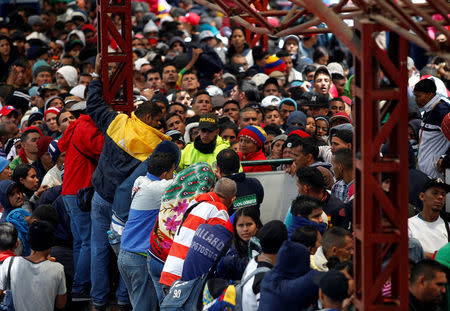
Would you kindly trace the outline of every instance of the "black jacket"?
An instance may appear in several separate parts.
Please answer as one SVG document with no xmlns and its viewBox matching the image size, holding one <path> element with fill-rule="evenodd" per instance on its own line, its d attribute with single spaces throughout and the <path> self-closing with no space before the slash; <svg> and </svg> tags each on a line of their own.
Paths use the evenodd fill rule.
<svg viewBox="0 0 450 311">
<path fill-rule="evenodd" d="M 233 204 L 228 211 L 230 217 L 237 209 L 249 206 L 254 206 L 259 210 L 262 202 L 264 198 L 264 189 L 260 181 L 254 178 L 248 178 L 245 173 L 237 173 L 231 175 L 225 176 L 228 178 L 236 182 L 237 190 L 236 194 L 236 198 Z"/>
</svg>

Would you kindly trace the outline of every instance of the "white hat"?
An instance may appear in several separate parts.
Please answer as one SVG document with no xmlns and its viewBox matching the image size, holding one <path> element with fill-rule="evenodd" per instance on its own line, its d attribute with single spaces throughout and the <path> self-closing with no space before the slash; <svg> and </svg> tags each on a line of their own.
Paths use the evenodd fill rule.
<svg viewBox="0 0 450 311">
<path fill-rule="evenodd" d="M 81 84 L 76 86 L 71 89 L 70 94 L 71 94 L 80 98 L 85 98 L 84 94 L 85 92 L 86 86 Z"/>
<path fill-rule="evenodd" d="M 201 31 L 199 36 L 199 40 L 200 42 L 208 38 L 215 38 L 215 37 L 211 31 L 209 30 L 203 30 L 205 31 Z"/>
<path fill-rule="evenodd" d="M 274 106 L 278 107 L 279 104 L 281 100 L 278 96 L 270 95 L 264 98 L 261 103 L 261 106 L 265 108 L 270 106 Z"/>
<path fill-rule="evenodd" d="M 73 19 L 75 17 L 80 17 L 85 21 L 83 22 L 87 22 L 87 18 L 85 14 L 79 11 L 75 11 L 71 14 L 70 18 Z"/>
<path fill-rule="evenodd" d="M 256 73 L 251 79 L 256 85 L 257 87 L 264 84 L 269 77 L 269 76 L 263 73 Z"/>
<path fill-rule="evenodd" d="M 326 67 L 331 75 L 332 74 L 339 74 L 343 76 L 345 76 L 344 70 L 341 64 L 340 64 L 336 62 L 331 62 L 333 63 L 329 63 Z"/>
<path fill-rule="evenodd" d="M 151 20 L 144 26 L 143 33 L 144 34 L 151 32 L 158 32 L 158 28 L 154 22 L 152 21 L 154 20 Z"/>
<path fill-rule="evenodd" d="M 71 111 L 86 110 L 86 101 L 81 101 L 79 102 L 78 102 L 71 106 L 69 110 Z"/>
<path fill-rule="evenodd" d="M 150 62 L 145 58 L 140 58 L 136 60 L 134 64 L 135 65 L 135 69 L 138 71 L 140 71 L 143 65 L 150 64 Z"/>
<path fill-rule="evenodd" d="M 217 95 L 223 95 L 223 90 L 218 87 L 214 85 L 210 85 L 205 88 L 205 89 L 211 97 L 213 97 Z"/>
</svg>

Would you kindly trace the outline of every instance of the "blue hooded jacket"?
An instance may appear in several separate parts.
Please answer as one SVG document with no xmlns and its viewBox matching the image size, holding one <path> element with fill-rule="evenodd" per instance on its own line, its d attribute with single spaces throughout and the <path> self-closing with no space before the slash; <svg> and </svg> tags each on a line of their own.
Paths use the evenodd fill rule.
<svg viewBox="0 0 450 311">
<path fill-rule="evenodd" d="M 304 217 L 295 215 L 292 215 L 292 221 L 288 228 L 288 238 L 290 239 L 294 231 L 298 228 L 306 226 L 312 226 L 316 227 L 319 232 L 320 232 L 322 236 L 325 232 L 327 227 L 325 223 L 318 223 L 310 220 Z"/>
<path fill-rule="evenodd" d="M 310 269 L 310 254 L 307 248 L 302 244 L 290 241 L 285 241 L 279 251 L 277 261 L 273 269 L 265 274 L 264 278 L 261 285 L 259 311 L 288 310 L 301 310 L 309 306 L 314 295 L 318 293 L 318 288 L 313 281 L 318 272 Z"/>
<path fill-rule="evenodd" d="M 2 180 L 4 181 L 0 181 L 0 202 L 3 208 L 3 213 L 1 218 L 0 221 L 5 221 L 5 220 L 8 215 L 13 209 L 13 208 L 10 203 L 8 196 L 8 194 L 13 188 L 16 184 L 14 181 L 10 180 Z"/>
</svg>

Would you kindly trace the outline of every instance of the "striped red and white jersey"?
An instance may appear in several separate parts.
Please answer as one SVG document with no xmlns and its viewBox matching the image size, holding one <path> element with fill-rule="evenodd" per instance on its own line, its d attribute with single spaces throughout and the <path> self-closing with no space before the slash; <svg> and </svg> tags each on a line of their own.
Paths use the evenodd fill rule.
<svg viewBox="0 0 450 311">
<path fill-rule="evenodd" d="M 221 225 L 228 229 L 231 232 L 233 232 L 233 227 L 229 220 L 229 216 L 227 211 L 227 207 L 222 203 L 218 195 L 213 192 L 200 195 L 189 204 L 191 206 L 200 202 L 197 206 L 194 207 L 175 236 L 161 275 L 160 283 L 170 286 L 175 281 L 181 278 L 184 261 L 192 242 L 196 230 L 200 224 L 206 223 L 212 225 Z"/>
</svg>

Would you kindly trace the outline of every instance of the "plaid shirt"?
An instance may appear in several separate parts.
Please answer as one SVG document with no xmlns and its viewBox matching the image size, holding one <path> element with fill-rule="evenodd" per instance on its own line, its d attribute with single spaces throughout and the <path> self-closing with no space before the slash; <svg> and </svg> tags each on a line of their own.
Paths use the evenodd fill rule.
<svg viewBox="0 0 450 311">
<path fill-rule="evenodd" d="M 354 182 L 353 180 L 348 184 L 345 183 L 344 180 L 340 180 L 334 184 L 331 190 L 331 194 L 335 196 L 343 202 L 346 203 L 350 200 L 348 191 L 350 187 L 353 183 Z"/>
</svg>

